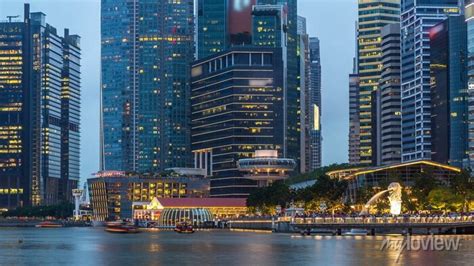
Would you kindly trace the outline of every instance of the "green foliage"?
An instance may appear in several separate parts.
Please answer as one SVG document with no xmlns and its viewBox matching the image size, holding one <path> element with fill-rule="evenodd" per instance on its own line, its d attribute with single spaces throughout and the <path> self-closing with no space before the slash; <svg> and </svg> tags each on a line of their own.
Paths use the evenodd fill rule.
<svg viewBox="0 0 474 266">
<path fill-rule="evenodd" d="M 462 207 L 463 199 L 461 195 L 455 194 L 453 190 L 449 188 L 437 188 L 429 192 L 428 196 L 429 206 L 433 209 L 439 211 L 461 211 Z"/>
<path fill-rule="evenodd" d="M 288 185 L 283 182 L 274 182 L 269 186 L 256 189 L 253 193 L 250 194 L 247 200 L 247 206 L 253 208 L 256 213 L 258 211 L 264 214 L 270 214 L 274 208 L 278 205 L 285 207 L 292 197 L 292 193 Z"/>
<path fill-rule="evenodd" d="M 46 216 L 64 219 L 73 216 L 74 205 L 71 203 L 65 202 L 57 205 L 44 206 L 24 207 L 20 207 L 14 210 L 10 210 L 2 215 L 5 217 L 48 217 Z"/>
<path fill-rule="evenodd" d="M 283 207 L 288 207 L 292 201 L 304 206 L 307 210 L 320 211 L 320 206 L 324 203 L 327 207 L 326 211 L 329 211 L 342 208 L 343 196 L 347 188 L 347 182 L 333 179 L 326 175 L 318 176 L 314 185 L 303 189 L 292 191 L 286 183 L 282 182 L 274 182 L 271 186 L 257 189 L 248 196 L 247 205 L 252 210 L 267 214 L 271 213 L 275 206 L 279 205 Z"/>
</svg>

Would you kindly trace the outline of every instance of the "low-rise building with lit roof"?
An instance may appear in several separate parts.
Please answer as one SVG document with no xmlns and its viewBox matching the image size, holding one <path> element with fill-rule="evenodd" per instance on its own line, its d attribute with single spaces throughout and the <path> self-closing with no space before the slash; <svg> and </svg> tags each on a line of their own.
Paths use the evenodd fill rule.
<svg viewBox="0 0 474 266">
<path fill-rule="evenodd" d="M 365 187 L 380 187 L 383 183 L 392 182 L 394 178 L 402 182 L 404 186 L 412 186 L 416 177 L 424 173 L 428 174 L 433 178 L 445 184 L 449 183 L 452 177 L 461 172 L 460 168 L 455 167 L 430 161 L 420 160 L 422 161 L 411 162 L 379 167 L 354 168 L 341 170 L 332 171 L 327 173 L 330 177 L 347 180 L 349 183 L 346 200 L 353 202 L 355 201 L 358 190 Z"/>
</svg>

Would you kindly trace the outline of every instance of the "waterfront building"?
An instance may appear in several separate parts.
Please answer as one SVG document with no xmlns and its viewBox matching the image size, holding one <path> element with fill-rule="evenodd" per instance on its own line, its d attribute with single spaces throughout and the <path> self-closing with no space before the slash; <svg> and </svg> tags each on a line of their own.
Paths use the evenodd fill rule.
<svg viewBox="0 0 474 266">
<path fill-rule="evenodd" d="M 380 114 L 380 135 L 379 139 L 380 143 L 380 165 L 389 165 L 401 162 L 401 109 L 400 86 L 400 23 L 395 23 L 384 26 L 381 31 L 382 69 L 380 83 L 381 99 Z"/>
<path fill-rule="evenodd" d="M 182 175 L 175 172 L 168 173 L 164 175 L 140 174 L 128 173 L 120 171 L 104 171 L 96 174 L 94 177 L 87 180 L 88 186 L 89 197 L 93 211 L 93 215 L 95 220 L 103 221 L 107 219 L 111 219 L 115 220 L 132 217 L 132 202 L 149 202 L 154 198 L 174 198 L 197 197 L 207 197 L 209 190 L 209 181 L 202 176 L 198 175 Z"/>
<path fill-rule="evenodd" d="M 411 161 L 425 159 L 431 159 L 432 151 L 432 137 L 431 110 L 432 102 L 430 83 L 430 41 L 429 37 L 431 28 L 436 24 L 444 20 L 451 15 L 458 15 L 460 12 L 460 4 L 458 0 L 416 1 L 410 1 L 406 0 L 402 1 L 401 42 L 401 76 L 402 120 L 402 161 L 406 162 Z"/>
<path fill-rule="evenodd" d="M 225 219 L 234 218 L 246 215 L 248 210 L 246 204 L 246 199 L 240 198 L 155 198 L 150 202 L 133 202 L 133 218 L 138 220 L 157 221 L 159 226 L 174 226 L 176 223 L 194 220 L 194 215 L 188 215 L 191 213 L 200 216 L 199 221 L 195 221 L 197 225 L 201 225 L 205 222 L 220 219 Z"/>
<path fill-rule="evenodd" d="M 379 83 L 382 69 L 381 34 L 381 28 L 388 24 L 400 22 L 400 0 L 359 0 L 358 5 L 358 53 L 357 59 L 359 80 L 359 153 L 359 158 L 361 164 L 371 165 L 376 163 L 377 153 L 376 155 L 377 143 L 373 135 L 373 128 L 375 128 L 373 114 L 372 101 L 373 92 L 380 89 Z"/>
<path fill-rule="evenodd" d="M 464 16 L 460 15 L 458 16 L 450 16 L 445 20 L 432 27 L 430 31 L 430 46 L 431 96 L 431 116 L 432 134 L 431 157 L 433 161 L 450 164 L 461 168 L 467 159 L 468 141 L 468 111 L 467 100 L 468 96 L 467 81 L 467 29 Z"/>
<path fill-rule="evenodd" d="M 309 40 L 310 71 L 309 76 L 309 107 L 308 111 L 310 119 L 309 128 L 310 147 L 309 172 L 313 171 L 321 167 L 322 163 L 322 128 L 321 124 L 322 106 L 322 99 L 321 95 L 322 83 L 322 79 L 320 49 L 320 40 L 316 37 L 311 37 Z"/>
<path fill-rule="evenodd" d="M 355 202 L 359 190 L 366 188 L 379 188 L 383 184 L 393 182 L 402 182 L 401 186 L 408 187 L 413 185 L 415 181 L 415 177 L 424 173 L 437 180 L 443 184 L 447 185 L 453 177 L 461 172 L 461 169 L 456 167 L 429 161 L 418 161 L 412 162 L 402 163 L 384 166 L 370 167 L 363 167 L 332 171 L 326 174 L 332 178 L 336 178 L 346 180 L 348 181 L 348 186 L 346 194 L 346 200 L 349 202 Z"/>
<path fill-rule="evenodd" d="M 23 21 L 11 20 L 0 23 L 0 171 L 0 207 L 10 209 L 22 206 L 57 204 L 62 201 L 72 201 L 71 190 L 77 187 L 79 178 L 80 138 L 80 36 L 70 34 L 66 28 L 62 37 L 52 25 L 46 23 L 46 15 L 40 12 L 30 13 L 29 5 L 25 4 Z"/>
<path fill-rule="evenodd" d="M 123 0 L 103 0 L 101 5 L 102 77 L 102 137 L 102 169 L 144 172 L 157 172 L 172 167 L 188 167 L 191 163 L 189 114 L 190 65 L 194 58 L 194 12 L 192 0 L 168 1 Z"/>
<path fill-rule="evenodd" d="M 211 197 L 246 197 L 256 186 L 256 182 L 242 177 L 242 173 L 237 169 L 237 163 L 239 159 L 252 157 L 254 151 L 265 149 L 277 150 L 283 156 L 284 134 L 284 119 L 283 66 L 281 49 L 260 47 L 237 47 L 194 62 L 192 66 L 191 94 L 192 116 L 192 152 L 212 151 Z"/>
</svg>

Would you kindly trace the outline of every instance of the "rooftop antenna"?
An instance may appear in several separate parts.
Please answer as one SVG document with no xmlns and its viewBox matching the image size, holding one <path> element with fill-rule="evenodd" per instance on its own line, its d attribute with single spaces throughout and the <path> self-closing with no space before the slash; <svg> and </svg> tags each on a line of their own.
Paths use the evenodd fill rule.
<svg viewBox="0 0 474 266">
<path fill-rule="evenodd" d="M 12 21 L 12 19 L 18 18 L 20 16 L 18 15 L 14 16 L 7 16 L 9 23 L 13 22 Z"/>
</svg>

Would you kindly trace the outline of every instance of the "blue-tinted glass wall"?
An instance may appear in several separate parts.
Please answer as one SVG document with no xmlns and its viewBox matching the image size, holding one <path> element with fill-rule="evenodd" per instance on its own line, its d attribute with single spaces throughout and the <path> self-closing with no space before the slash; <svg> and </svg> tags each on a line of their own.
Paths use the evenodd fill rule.
<svg viewBox="0 0 474 266">
<path fill-rule="evenodd" d="M 194 58 L 194 48 L 193 1 L 154 1 L 150 0 L 116 1 L 102 0 L 102 66 L 103 118 L 102 126 L 103 136 L 103 168 L 109 170 L 120 170 L 144 172 L 160 171 L 170 167 L 185 166 L 190 162 L 189 115 L 189 67 Z"/>
<path fill-rule="evenodd" d="M 431 28 L 430 35 L 430 46 L 431 50 L 430 54 L 431 86 L 432 160 L 442 163 L 449 163 L 453 165 L 461 167 L 467 158 L 468 140 L 467 136 L 468 132 L 467 123 L 468 118 L 467 93 L 467 41 L 466 37 L 467 31 L 463 16 L 450 16 L 449 18 Z"/>
<path fill-rule="evenodd" d="M 431 159 L 431 116 L 430 61 L 430 51 L 429 34 L 431 27 L 445 19 L 449 15 L 454 15 L 459 14 L 459 4 L 457 0 L 416 1 L 410 0 L 402 0 L 401 43 L 401 83 L 402 115 L 402 161 L 410 161 L 424 159 Z"/>
</svg>

